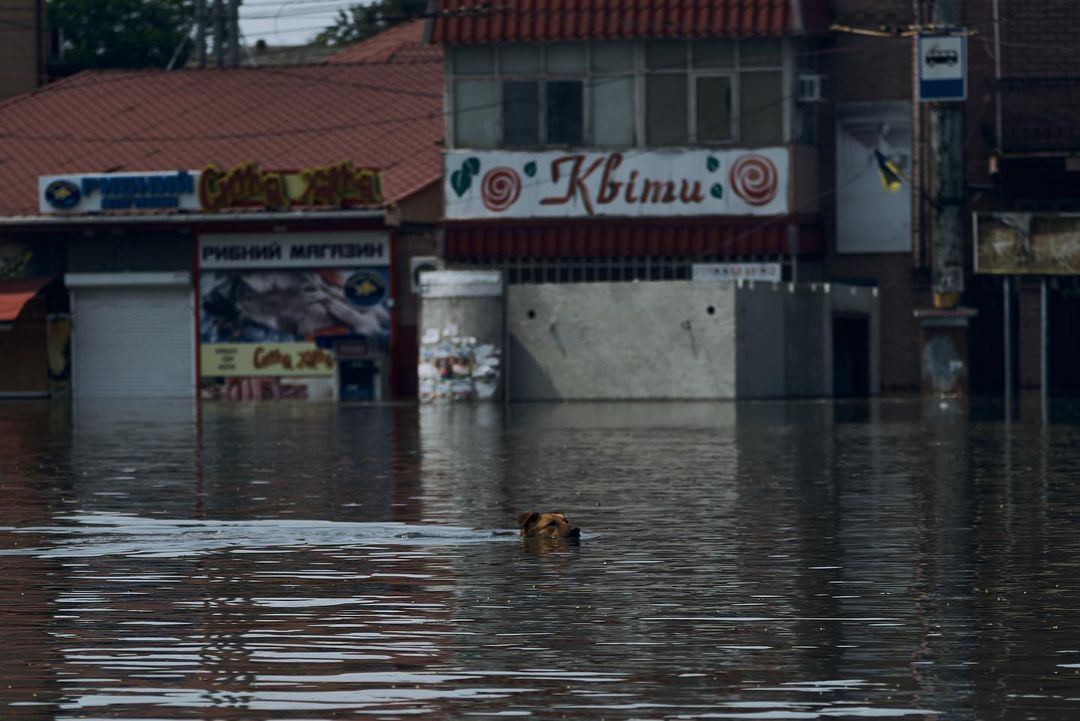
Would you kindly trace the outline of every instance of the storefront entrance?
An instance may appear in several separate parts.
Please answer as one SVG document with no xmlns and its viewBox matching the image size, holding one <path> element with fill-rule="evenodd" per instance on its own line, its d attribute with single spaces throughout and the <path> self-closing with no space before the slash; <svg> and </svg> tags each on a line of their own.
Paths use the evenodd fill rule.
<svg viewBox="0 0 1080 721">
<path fill-rule="evenodd" d="M 195 394 L 195 351 L 194 302 L 189 273 L 69 274 L 64 280 L 71 291 L 73 395 L 77 398 L 193 398 Z"/>
</svg>

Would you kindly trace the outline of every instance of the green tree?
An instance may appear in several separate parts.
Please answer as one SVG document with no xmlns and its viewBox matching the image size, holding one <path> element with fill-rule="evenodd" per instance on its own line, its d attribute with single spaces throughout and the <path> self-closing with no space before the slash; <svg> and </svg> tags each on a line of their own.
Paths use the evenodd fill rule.
<svg viewBox="0 0 1080 721">
<path fill-rule="evenodd" d="M 320 33 L 315 39 L 315 44 L 327 46 L 339 46 L 354 43 L 372 36 L 381 31 L 400 23 L 423 15 L 427 7 L 427 0 L 377 0 L 368 5 L 352 5 L 346 10 L 339 10 L 335 23 Z"/>
<path fill-rule="evenodd" d="M 58 41 L 59 47 L 55 48 L 49 63 L 49 74 L 54 77 L 94 68 L 166 68 L 178 47 L 191 30 L 194 13 L 192 0 L 47 0 L 48 23 Z M 190 43 L 185 43 L 175 66 L 182 66 L 192 48 Z"/>
</svg>

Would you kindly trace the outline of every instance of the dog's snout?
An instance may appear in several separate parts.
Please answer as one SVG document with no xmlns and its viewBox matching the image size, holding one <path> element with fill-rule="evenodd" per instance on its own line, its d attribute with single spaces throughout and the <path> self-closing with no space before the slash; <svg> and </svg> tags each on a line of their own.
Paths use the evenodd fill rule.
<svg viewBox="0 0 1080 721">
<path fill-rule="evenodd" d="M 580 529 L 574 525 L 568 532 L 567 536 L 570 538 L 576 538 L 574 539 L 580 538 Z"/>
</svg>

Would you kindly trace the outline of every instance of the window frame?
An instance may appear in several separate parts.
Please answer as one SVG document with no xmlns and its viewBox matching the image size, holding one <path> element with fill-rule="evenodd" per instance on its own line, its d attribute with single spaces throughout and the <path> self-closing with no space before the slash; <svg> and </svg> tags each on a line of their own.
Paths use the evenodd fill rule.
<svg viewBox="0 0 1080 721">
<path fill-rule="evenodd" d="M 758 38 L 735 38 L 731 67 L 694 66 L 693 44 L 699 39 L 664 40 L 682 43 L 685 56 L 685 68 L 648 70 L 646 59 L 646 46 L 649 40 L 603 41 L 578 41 L 584 48 L 584 67 L 580 73 L 552 73 L 547 70 L 548 51 L 558 43 L 537 43 L 537 73 L 503 73 L 501 46 L 493 45 L 492 74 L 474 73 L 459 74 L 456 68 L 457 56 L 453 48 L 447 55 L 444 89 L 448 147 L 457 148 L 455 84 L 459 80 L 491 80 L 495 83 L 496 127 L 497 136 L 492 148 L 515 150 L 540 150 L 572 147 L 599 148 L 609 151 L 652 148 L 648 143 L 647 112 L 648 107 L 647 80 L 651 74 L 684 74 L 687 81 L 687 116 L 686 144 L 654 147 L 733 147 L 742 144 L 742 76 L 743 72 L 776 71 L 781 74 L 781 144 L 792 143 L 795 114 L 793 88 L 794 74 L 792 37 L 767 38 L 778 43 L 780 55 L 776 63 L 748 64 L 743 61 L 744 46 Z M 630 78 L 634 96 L 633 141 L 631 145 L 599 145 L 595 139 L 594 85 L 605 78 Z M 576 80 L 582 82 L 582 144 L 573 146 L 553 145 L 548 142 L 548 81 Z M 539 142 L 537 146 L 509 145 L 505 144 L 504 83 L 510 81 L 536 81 L 538 85 L 538 128 Z M 701 141 L 698 136 L 698 79 L 704 77 L 728 77 L 731 97 L 730 139 Z M 593 66 L 593 54 L 596 46 L 614 42 L 629 43 L 632 53 L 630 65 L 627 69 L 596 71 Z"/>
</svg>

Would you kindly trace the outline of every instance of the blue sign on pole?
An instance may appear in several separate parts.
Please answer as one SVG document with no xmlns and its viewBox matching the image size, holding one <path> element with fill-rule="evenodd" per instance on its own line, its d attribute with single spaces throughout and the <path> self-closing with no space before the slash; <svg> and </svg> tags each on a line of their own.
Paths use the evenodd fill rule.
<svg viewBox="0 0 1080 721">
<path fill-rule="evenodd" d="M 918 87 L 918 99 L 923 102 L 962 101 L 966 99 L 966 37 L 949 35 L 919 35 L 917 40 L 919 66 Z"/>
</svg>

